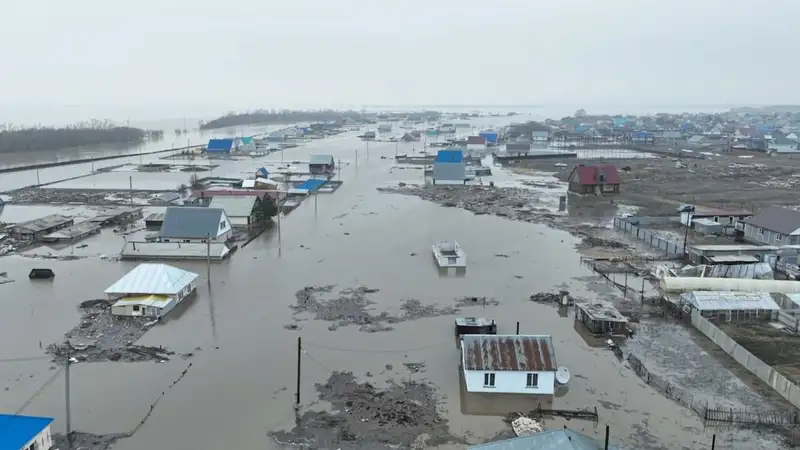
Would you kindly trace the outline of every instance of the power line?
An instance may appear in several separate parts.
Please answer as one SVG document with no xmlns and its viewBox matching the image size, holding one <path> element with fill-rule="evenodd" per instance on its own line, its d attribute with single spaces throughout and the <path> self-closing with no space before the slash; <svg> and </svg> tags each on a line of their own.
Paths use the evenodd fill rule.
<svg viewBox="0 0 800 450">
<path fill-rule="evenodd" d="M 63 367 L 59 369 L 49 378 L 26 400 L 21 407 L 16 410 L 11 416 L 17 416 L 21 414 L 42 392 L 54 382 L 59 376 L 63 372 L 64 368 Z M 9 426 L 12 418 L 10 417 L 5 420 L 5 423 L 0 423 L 0 431 Z"/>
<path fill-rule="evenodd" d="M 447 345 L 453 345 L 453 340 L 421 347 L 401 349 L 357 349 L 336 347 L 324 345 L 306 341 L 303 341 L 304 346 L 314 347 L 328 350 L 348 352 L 352 352 L 385 353 L 401 353 L 418 351 L 431 349 L 441 347 Z"/>
<path fill-rule="evenodd" d="M 48 356 L 38 356 L 36 357 L 26 357 L 14 358 L 0 359 L 0 363 L 26 362 L 31 361 L 48 360 L 52 358 Z"/>
</svg>

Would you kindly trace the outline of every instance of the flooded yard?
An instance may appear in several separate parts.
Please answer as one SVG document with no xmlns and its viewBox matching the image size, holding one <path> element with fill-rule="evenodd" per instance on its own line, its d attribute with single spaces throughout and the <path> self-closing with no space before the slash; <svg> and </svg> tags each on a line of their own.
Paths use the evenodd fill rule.
<svg viewBox="0 0 800 450">
<path fill-rule="evenodd" d="M 376 187 L 410 178 L 407 170 L 392 170 L 395 144 L 374 143 L 367 154 L 361 141 L 341 136 L 292 149 L 291 159 L 302 160 L 312 153 L 327 153 L 343 161 L 342 187 L 332 194 L 319 194 L 282 219 L 281 233 L 270 229 L 224 263 L 207 264 L 181 261 L 170 264 L 201 274 L 196 301 L 178 316 L 149 329 L 137 345 L 162 346 L 178 354 L 192 353 L 190 370 L 173 385 L 188 364 L 183 360 L 129 364 L 102 362 L 76 365 L 72 398 L 74 428 L 94 434 L 127 433 L 136 428 L 158 398 L 150 419 L 130 436 L 116 441 L 113 450 L 138 450 L 148 448 L 280 448 L 278 443 L 314 437 L 332 448 L 349 448 L 346 433 L 331 437 L 329 427 L 343 423 L 324 411 L 344 409 L 366 421 L 345 429 L 378 442 L 397 433 L 398 442 L 408 446 L 420 426 L 407 418 L 405 428 L 392 428 L 394 414 L 442 419 L 428 437 L 431 448 L 464 448 L 463 442 L 479 443 L 509 431 L 502 418 L 509 405 L 470 404 L 462 391 L 453 325 L 457 314 L 495 318 L 501 333 L 514 334 L 517 321 L 523 334 L 552 334 L 557 361 L 573 373 L 568 390 L 552 400 L 554 409 L 598 408 L 599 423 L 546 419 L 546 428 L 569 427 L 599 438 L 609 424 L 616 444 L 637 449 L 709 448 L 713 432 L 718 434 L 717 448 L 779 449 L 778 439 L 735 430 L 706 430 L 699 417 L 648 387 L 629 367 L 604 348 L 591 347 L 575 332 L 573 315 L 561 316 L 555 307 L 530 301 L 530 294 L 566 289 L 580 298 L 609 297 L 613 292 L 596 292 L 575 248 L 579 238 L 541 223 L 529 223 L 447 207 L 412 196 L 379 192 Z M 101 260 L 99 252 L 87 251 L 86 258 L 74 261 L 44 261 L 18 256 L 0 257 L 0 272 L 6 271 L 18 281 L 0 286 L 5 309 L 0 318 L 0 341 L 16 344 L 0 347 L 0 358 L 43 357 L 33 362 L 0 364 L 0 409 L 14 411 L 56 370 L 46 357 L 44 347 L 57 341 L 80 320 L 79 303 L 95 298 L 136 264 Z M 463 275 L 441 275 L 432 261 L 431 242 L 456 239 L 469 256 L 469 266 Z M 25 413 L 55 416 L 54 432 L 64 432 L 64 383 L 57 382 L 37 396 Z M 396 391 L 406 389 L 407 398 L 418 402 L 413 407 L 365 413 L 364 398 L 352 393 L 385 389 L 387 399 L 403 398 Z M 326 287 L 332 296 L 351 295 L 349 302 L 298 309 L 298 292 L 311 286 Z M 26 275 L 32 267 L 50 267 L 57 275 L 51 282 L 31 282 Z M 298 337 L 302 338 L 299 421 L 294 411 Z M 257 168 L 255 163 L 237 162 L 219 171 L 234 173 Z M 493 299 L 464 307 L 456 299 L 464 297 Z M 551 189 L 544 186 L 537 195 L 547 197 L 544 208 L 553 208 Z M 127 176 L 110 174 L 107 182 L 127 183 Z M 513 175 L 494 167 L 499 179 L 513 180 Z M 685 364 L 679 361 L 663 365 L 664 372 Z M 91 239 L 123 243 L 106 234 Z M 356 326 L 343 326 L 342 321 L 355 319 Z M 378 331 L 364 323 L 392 328 Z M 367 301 L 351 298 L 360 292 Z M 544 223 L 562 224 L 558 217 Z M 473 415 L 471 406 L 484 411 Z"/>
</svg>

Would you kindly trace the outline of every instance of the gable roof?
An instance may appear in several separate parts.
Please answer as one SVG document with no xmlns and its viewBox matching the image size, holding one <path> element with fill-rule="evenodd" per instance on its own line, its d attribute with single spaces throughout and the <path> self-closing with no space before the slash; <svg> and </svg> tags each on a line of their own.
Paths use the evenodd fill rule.
<svg viewBox="0 0 800 450">
<path fill-rule="evenodd" d="M 53 422 L 52 418 L 4 414 L 0 414 L 0 450 L 19 450 Z"/>
<path fill-rule="evenodd" d="M 164 264 L 149 263 L 139 265 L 117 281 L 104 291 L 107 294 L 139 294 L 172 295 L 177 294 L 187 285 L 200 276 L 198 274 Z"/>
<path fill-rule="evenodd" d="M 254 140 L 253 137 L 241 137 L 240 140 L 242 144 L 254 144 Z"/>
<path fill-rule="evenodd" d="M 234 140 L 230 138 L 225 139 L 210 139 L 207 146 L 207 151 L 212 152 L 220 152 L 229 151 L 232 149 Z"/>
<path fill-rule="evenodd" d="M 254 195 L 250 196 L 217 196 L 213 197 L 209 205 L 210 208 L 216 208 L 223 209 L 228 217 L 250 217 L 256 204 L 258 197 Z"/>
<path fill-rule="evenodd" d="M 573 169 L 573 173 L 577 171 L 579 184 L 582 185 L 595 185 L 600 183 L 600 175 L 605 175 L 605 184 L 621 184 L 621 179 L 617 169 L 614 165 L 608 164 L 604 164 L 591 166 L 582 164 L 577 166 Z"/>
<path fill-rule="evenodd" d="M 177 206 L 167 208 L 162 226 L 160 232 L 160 236 L 169 238 L 172 237 L 177 238 L 200 239 L 205 238 L 210 235 L 212 237 L 218 236 L 220 224 L 225 214 L 223 210 L 218 208 Z"/>
<path fill-rule="evenodd" d="M 463 335 L 462 340 L 462 348 L 465 370 L 494 371 L 555 371 L 557 368 L 552 339 L 550 335 Z"/>
<path fill-rule="evenodd" d="M 756 227 L 762 228 L 782 234 L 787 235 L 791 234 L 800 228 L 800 211 L 785 208 L 777 206 L 769 206 L 756 214 L 750 218 L 745 220 L 746 223 Z"/>
<path fill-rule="evenodd" d="M 334 159 L 332 155 L 314 154 L 316 155 L 311 155 L 310 160 L 310 164 L 317 165 L 334 165 Z"/>
<path fill-rule="evenodd" d="M 447 150 L 439 150 L 435 159 L 435 162 L 440 163 L 459 163 L 463 161 L 463 152 L 459 149 L 449 149 Z"/>
<path fill-rule="evenodd" d="M 469 447 L 469 450 L 583 450 L 603 450 L 605 447 L 605 443 L 569 429 L 543 431 L 530 436 L 518 437 Z M 608 450 L 622 450 L 619 447 L 609 444 Z"/>
</svg>

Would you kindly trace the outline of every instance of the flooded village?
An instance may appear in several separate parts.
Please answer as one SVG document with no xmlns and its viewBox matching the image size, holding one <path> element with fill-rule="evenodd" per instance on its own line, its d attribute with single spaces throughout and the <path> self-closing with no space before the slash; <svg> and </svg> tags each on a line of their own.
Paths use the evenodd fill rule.
<svg viewBox="0 0 800 450">
<path fill-rule="evenodd" d="M 205 127 L 204 142 L 166 151 L 138 152 L 31 169 L 0 167 L 0 293 L 4 306 L 0 329 L 0 433 L 36 430 L 17 447 L 132 450 L 146 448 L 485 449 L 558 447 L 575 441 L 606 449 L 789 449 L 798 445 L 800 309 L 800 212 L 794 210 L 800 165 L 800 115 L 734 111 L 719 114 L 591 115 L 582 110 L 567 118 L 546 120 L 521 114 L 409 113 L 343 114 L 329 120 L 259 128 L 229 117 L 221 129 Z"/>
</svg>

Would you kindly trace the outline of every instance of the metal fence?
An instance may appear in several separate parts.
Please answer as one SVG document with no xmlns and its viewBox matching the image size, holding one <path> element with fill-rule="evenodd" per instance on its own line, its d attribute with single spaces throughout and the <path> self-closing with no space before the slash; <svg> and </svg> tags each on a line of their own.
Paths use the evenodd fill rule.
<svg viewBox="0 0 800 450">
<path fill-rule="evenodd" d="M 708 413 L 708 407 L 707 402 L 695 400 L 693 396 L 685 390 L 671 383 L 659 375 L 653 374 L 646 368 L 640 359 L 632 353 L 626 357 L 633 371 L 643 380 L 649 385 L 666 397 L 692 410 L 701 418 L 705 418 Z"/>
<path fill-rule="evenodd" d="M 684 244 L 682 239 L 670 240 L 660 236 L 656 233 L 632 224 L 629 218 L 615 217 L 613 222 L 615 229 L 630 237 L 645 243 L 651 247 L 660 250 L 668 255 L 681 256 L 684 254 Z"/>
</svg>

